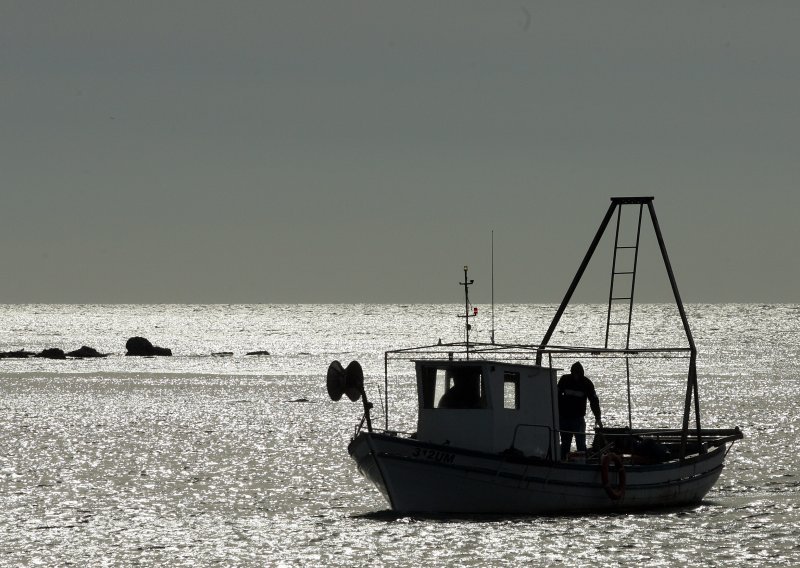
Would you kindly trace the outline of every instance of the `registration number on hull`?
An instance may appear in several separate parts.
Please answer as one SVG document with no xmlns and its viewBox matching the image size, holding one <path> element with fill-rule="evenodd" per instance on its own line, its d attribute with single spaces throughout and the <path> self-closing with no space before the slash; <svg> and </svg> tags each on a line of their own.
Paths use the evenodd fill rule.
<svg viewBox="0 0 800 568">
<path fill-rule="evenodd" d="M 419 458 L 439 462 L 439 463 L 452 464 L 455 459 L 455 454 L 450 453 L 437 450 L 429 449 L 415 448 L 412 454 L 412 458 Z"/>
</svg>

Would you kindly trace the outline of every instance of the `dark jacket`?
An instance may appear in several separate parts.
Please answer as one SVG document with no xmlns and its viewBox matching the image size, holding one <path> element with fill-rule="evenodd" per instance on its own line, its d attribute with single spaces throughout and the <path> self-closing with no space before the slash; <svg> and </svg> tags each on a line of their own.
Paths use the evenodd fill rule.
<svg viewBox="0 0 800 568">
<path fill-rule="evenodd" d="M 593 414 L 598 422 L 601 418 L 601 412 L 598 398 L 593 384 L 591 380 L 584 376 L 578 377 L 571 374 L 562 375 L 558 383 L 559 416 L 566 419 L 575 418 L 580 418 L 586 416 L 586 403 L 588 398 Z"/>
</svg>

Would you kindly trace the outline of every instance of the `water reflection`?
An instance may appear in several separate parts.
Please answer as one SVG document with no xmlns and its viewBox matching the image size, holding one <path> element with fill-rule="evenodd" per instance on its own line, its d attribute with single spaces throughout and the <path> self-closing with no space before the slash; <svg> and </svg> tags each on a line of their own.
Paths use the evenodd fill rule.
<svg viewBox="0 0 800 568">
<path fill-rule="evenodd" d="M 25 331 L 24 346 L 49 345 L 55 333 L 114 353 L 108 333 L 146 334 L 145 326 L 157 322 L 166 340 L 155 341 L 193 354 L 169 360 L 132 360 L 118 354 L 100 361 L 2 361 L 0 369 L 0 535 L 1 565 L 324 565 L 345 566 L 374 565 L 586 565 L 789 565 L 800 562 L 800 464 L 793 449 L 800 422 L 796 409 L 800 377 L 790 364 L 800 352 L 800 333 L 772 333 L 797 327 L 793 307 L 689 306 L 689 317 L 700 311 L 695 333 L 700 350 L 700 397 L 706 427 L 741 426 L 747 438 L 735 445 L 719 483 L 699 507 L 649 513 L 544 517 L 413 517 L 393 515 L 378 493 L 359 476 L 346 454 L 347 442 L 360 413 L 359 406 L 328 401 L 322 377 L 331 358 L 363 361 L 371 400 L 380 400 L 384 349 L 453 335 L 442 319 L 453 307 L 337 306 L 337 317 L 325 307 L 252 307 L 162 308 L 157 316 L 140 307 L 60 307 L 43 330 L 41 317 L 23 309 L 3 307 L 8 327 Z M 669 420 L 676 376 L 651 373 L 651 379 L 635 392 L 634 421 Z M 401 370 L 392 381 L 392 422 L 413 430 L 415 413 L 411 370 Z M 525 328 L 537 335 L 536 307 L 506 307 L 497 335 Z M 627 421 L 626 401 L 611 390 L 613 382 L 598 369 L 597 380 L 608 419 Z M 277 355 L 259 360 L 200 356 L 201 351 L 242 351 L 242 345 L 271 349 Z"/>
</svg>

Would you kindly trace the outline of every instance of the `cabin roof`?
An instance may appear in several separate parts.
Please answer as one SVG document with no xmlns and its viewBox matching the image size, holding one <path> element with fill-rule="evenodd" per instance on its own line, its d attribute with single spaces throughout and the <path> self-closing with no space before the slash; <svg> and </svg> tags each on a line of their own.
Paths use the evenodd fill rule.
<svg viewBox="0 0 800 568">
<path fill-rule="evenodd" d="M 553 367 L 548 367 L 527 362 L 509 361 L 490 359 L 453 359 L 423 358 L 421 359 L 413 359 L 413 363 L 421 363 L 427 366 L 434 367 L 471 367 L 491 365 L 501 367 L 518 367 L 554 370 L 559 370 L 559 368 Z"/>
</svg>

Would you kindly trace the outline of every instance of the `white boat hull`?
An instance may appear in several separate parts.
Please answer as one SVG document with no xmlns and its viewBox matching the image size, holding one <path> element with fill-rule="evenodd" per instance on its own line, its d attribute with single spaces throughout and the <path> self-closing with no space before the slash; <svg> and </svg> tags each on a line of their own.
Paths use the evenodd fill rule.
<svg viewBox="0 0 800 568">
<path fill-rule="evenodd" d="M 621 480 L 612 468 L 608 475 L 609 487 L 603 485 L 600 465 L 520 458 L 462 450 L 444 445 L 435 445 L 386 434 L 361 432 L 350 444 L 349 451 L 360 472 L 379 489 L 393 510 L 400 512 L 431 513 L 474 513 L 529 514 L 650 508 L 699 503 L 720 476 L 726 451 L 726 444 L 712 449 L 707 453 L 684 460 L 652 465 L 625 465 L 624 491 L 619 492 Z"/>
</svg>

